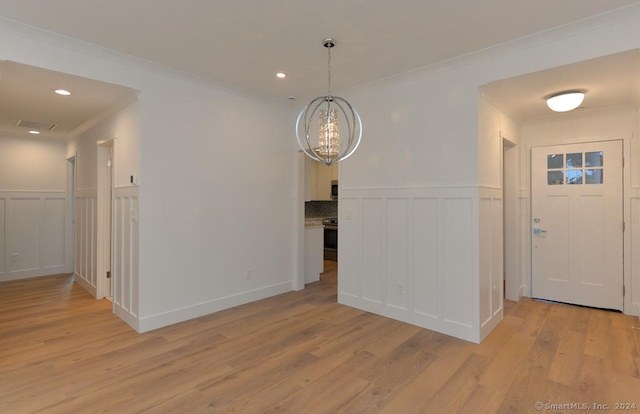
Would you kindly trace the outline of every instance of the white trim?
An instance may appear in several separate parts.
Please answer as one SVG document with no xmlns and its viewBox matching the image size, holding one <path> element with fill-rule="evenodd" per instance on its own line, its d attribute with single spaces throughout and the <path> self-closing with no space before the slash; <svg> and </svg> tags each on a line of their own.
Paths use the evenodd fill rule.
<svg viewBox="0 0 640 414">
<path fill-rule="evenodd" d="M 173 324 L 214 313 L 223 310 L 291 291 L 292 283 L 290 281 L 266 287 L 197 304 L 157 314 L 139 318 L 138 327 L 138 332 L 142 333 Z"/>
<path fill-rule="evenodd" d="M 507 257 L 506 253 L 503 257 L 504 266 L 503 271 L 504 279 L 506 283 L 506 291 L 502 293 L 507 300 L 517 301 L 520 299 L 521 285 L 518 281 L 522 279 L 520 272 L 521 268 L 519 257 L 521 249 L 521 236 L 518 230 L 521 225 L 518 216 L 518 192 L 516 188 L 508 193 L 511 197 L 509 201 L 512 203 L 513 213 L 512 221 L 506 222 L 507 215 L 505 205 L 506 201 L 505 190 L 505 173 L 513 175 L 512 179 L 517 185 L 519 168 L 518 163 L 519 152 L 518 143 L 510 139 L 500 132 L 500 174 L 502 186 L 502 205 L 503 235 L 510 231 L 515 242 L 512 253 L 515 261 L 512 268 L 506 267 Z M 513 170 L 508 172 L 504 171 L 505 157 L 504 146 L 507 141 L 511 146 L 509 160 L 513 162 Z M 503 236 L 503 248 L 509 246 Z"/>
<path fill-rule="evenodd" d="M 113 306 L 113 313 L 134 329 L 135 331 L 140 332 L 139 321 L 136 316 L 128 312 L 124 308 L 117 306 Z"/>
<path fill-rule="evenodd" d="M 116 136 L 97 141 L 97 160 L 98 187 L 97 196 L 97 240 L 96 263 L 97 261 L 96 299 L 102 299 L 105 295 L 105 283 L 112 283 L 106 277 L 106 272 L 112 268 L 112 263 L 107 263 L 112 247 L 112 234 L 113 226 L 110 225 L 111 221 L 113 197 L 113 178 L 116 174 Z M 113 152 L 111 169 L 105 165 L 109 159 L 111 152 Z M 108 178 L 111 173 L 111 180 Z"/>
<path fill-rule="evenodd" d="M 79 274 L 75 273 L 74 276 L 74 282 L 77 283 L 90 293 L 91 295 L 95 297 L 97 296 L 96 287 L 92 286 L 89 282 L 80 276 Z"/>
<path fill-rule="evenodd" d="M 70 273 L 75 273 L 75 192 L 77 184 L 77 151 L 74 154 L 66 158 L 67 176 L 67 183 L 65 213 L 65 272 Z"/>
<path fill-rule="evenodd" d="M 22 269 L 18 271 L 9 271 L 4 273 L 0 272 L 0 282 L 28 279 L 36 277 L 40 277 L 61 274 L 65 274 L 65 267 L 61 265 L 62 266 L 53 266 L 36 268 L 28 269 Z"/>
<path fill-rule="evenodd" d="M 112 254 L 113 312 L 135 329 L 138 330 L 139 295 L 139 241 L 138 214 L 139 208 L 138 187 L 127 187 L 113 189 L 113 224 L 112 241 L 113 249 Z"/>
<path fill-rule="evenodd" d="M 294 205 L 293 208 L 294 213 L 293 216 L 294 223 L 293 227 L 293 240 L 292 286 L 293 290 L 299 291 L 304 289 L 305 285 L 305 239 L 304 235 L 305 227 L 305 192 L 307 184 L 305 178 L 305 159 L 306 155 L 301 151 L 294 151 L 293 167 L 291 171 L 296 172 L 293 177 L 293 182 L 294 194 L 292 197 Z"/>
</svg>

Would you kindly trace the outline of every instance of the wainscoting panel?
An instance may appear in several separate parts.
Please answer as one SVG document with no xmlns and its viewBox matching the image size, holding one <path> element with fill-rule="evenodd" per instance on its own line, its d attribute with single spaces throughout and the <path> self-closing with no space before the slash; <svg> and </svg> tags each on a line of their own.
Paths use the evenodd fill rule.
<svg viewBox="0 0 640 414">
<path fill-rule="evenodd" d="M 530 283 L 531 279 L 531 231 L 530 200 L 528 196 L 529 189 L 519 190 L 520 194 L 518 200 L 518 209 L 520 216 L 519 225 L 520 223 L 521 247 L 521 257 L 520 261 L 521 265 L 521 269 L 520 273 L 522 278 L 518 281 L 520 292 L 519 291 L 520 296 L 531 297 L 531 287 Z"/>
<path fill-rule="evenodd" d="M 49 198 L 44 200 L 44 207 L 43 211 L 44 217 L 41 228 L 42 232 L 41 234 L 42 268 L 57 268 L 64 267 L 65 261 L 65 244 L 60 242 L 60 236 L 65 234 L 65 197 L 58 198 Z"/>
<path fill-rule="evenodd" d="M 80 190 L 76 192 L 75 214 L 76 218 L 75 262 L 75 280 L 94 296 L 96 296 L 97 284 L 96 255 L 96 250 L 97 242 L 96 237 L 97 220 L 96 216 L 97 200 L 97 194 L 96 190 Z"/>
<path fill-rule="evenodd" d="M 408 305 L 407 294 L 409 287 L 409 269 L 410 265 L 409 256 L 409 212 L 408 210 L 409 202 L 408 198 L 387 198 L 386 221 L 387 222 L 386 271 L 387 288 L 386 295 L 388 305 L 399 308 L 403 310 L 408 310 Z"/>
<path fill-rule="evenodd" d="M 357 198 L 347 198 L 343 197 L 340 202 L 343 213 L 343 219 L 339 221 L 340 230 L 338 234 L 339 240 L 338 239 L 339 253 L 344 252 L 348 257 L 339 256 L 339 274 L 345 273 L 353 276 L 349 278 L 338 277 L 339 290 L 345 295 L 355 297 L 359 297 L 360 293 L 360 281 L 362 276 L 360 272 L 361 255 L 362 251 L 360 247 L 360 237 L 361 231 L 359 223 L 360 207 L 360 200 Z"/>
<path fill-rule="evenodd" d="M 363 283 L 363 299 L 369 301 L 379 304 L 383 304 L 383 271 L 384 267 L 383 256 L 383 248 L 385 244 L 383 237 L 383 198 L 365 198 L 362 202 L 363 207 L 362 211 L 363 223 L 363 237 L 361 241 L 364 254 L 363 269 L 362 277 Z"/>
<path fill-rule="evenodd" d="M 124 187 L 114 189 L 114 201 L 113 220 L 114 228 L 112 277 L 114 278 L 114 290 L 113 294 L 114 312 L 121 318 L 135 329 L 139 330 L 138 313 L 138 300 L 139 296 L 138 283 L 138 214 L 139 208 L 138 187 Z"/>
<path fill-rule="evenodd" d="M 493 188 L 480 188 L 479 253 L 480 273 L 479 277 L 480 285 L 480 336 L 481 340 L 487 336 L 503 318 L 504 289 L 503 224 L 503 209 L 502 190 Z"/>
<path fill-rule="evenodd" d="M 23 196 L 25 197 L 16 197 L 11 199 L 9 218 L 9 226 L 10 230 L 9 235 L 11 254 L 14 258 L 10 265 L 10 272 L 29 271 L 35 271 L 39 269 L 41 250 L 40 236 L 41 216 L 41 207 L 40 198 Z"/>
<path fill-rule="evenodd" d="M 442 252 L 441 245 L 441 232 L 438 225 L 440 215 L 438 198 L 413 198 L 412 232 L 413 242 L 412 254 L 413 260 L 413 285 L 406 290 L 413 293 L 412 302 L 414 311 L 420 315 L 435 319 L 442 317 L 439 289 L 442 280 L 441 275 Z"/>
<path fill-rule="evenodd" d="M 492 241 L 491 245 L 492 249 L 492 278 L 493 282 L 492 293 L 492 305 L 493 315 L 503 311 L 504 287 L 504 262 L 503 257 L 504 253 L 503 240 L 504 235 L 503 228 L 504 223 L 503 218 L 503 205 L 500 190 L 500 194 L 495 195 L 492 199 L 491 221 L 492 225 Z"/>
<path fill-rule="evenodd" d="M 634 189 L 635 194 L 630 198 L 630 209 L 631 223 L 628 223 L 626 231 L 630 231 L 630 249 L 631 255 L 630 262 L 631 260 L 630 282 L 631 286 L 626 286 L 627 294 L 631 296 L 631 303 L 632 309 L 625 309 L 625 313 L 630 314 L 634 314 L 640 318 L 640 189 Z"/>
<path fill-rule="evenodd" d="M 502 318 L 502 301 L 492 302 L 491 286 L 496 277 L 502 277 L 500 271 L 502 264 L 493 264 L 502 258 L 501 214 L 500 189 L 458 188 L 371 189 L 354 190 L 341 189 L 340 202 L 340 262 L 338 299 L 341 303 L 478 343 Z M 483 228 L 490 237 L 479 239 L 481 217 L 480 194 L 487 199 L 482 210 L 487 219 Z M 481 333 L 480 298 L 480 277 L 484 278 L 484 306 L 482 322 L 485 326 Z M 485 264 L 483 274 L 479 272 L 480 262 Z"/>
<path fill-rule="evenodd" d="M 480 253 L 479 257 L 480 285 L 480 315 L 481 327 L 491 320 L 492 313 L 491 294 L 491 268 L 492 256 L 490 250 L 491 232 L 492 228 L 490 219 L 491 215 L 491 199 L 484 198 L 479 201 L 480 212 L 479 229 Z"/>
<path fill-rule="evenodd" d="M 65 225 L 65 194 L 61 192 L 0 192 L 0 257 L 0 281 L 14 280 L 60 273 L 64 273 L 64 265 L 65 249 L 64 245 Z"/>
<path fill-rule="evenodd" d="M 473 289 L 474 279 L 473 268 L 474 246 L 473 223 L 473 198 L 444 198 L 443 202 L 444 218 L 444 239 L 443 243 L 444 257 L 444 285 L 443 294 L 444 312 L 443 317 L 445 321 L 455 323 L 472 329 L 474 316 L 473 307 Z"/>
<path fill-rule="evenodd" d="M 5 239 L 7 238 L 6 227 L 6 198 L 0 198 L 0 278 L 8 271 L 6 266 L 9 259 L 5 260 L 7 250 L 5 248 Z"/>
</svg>

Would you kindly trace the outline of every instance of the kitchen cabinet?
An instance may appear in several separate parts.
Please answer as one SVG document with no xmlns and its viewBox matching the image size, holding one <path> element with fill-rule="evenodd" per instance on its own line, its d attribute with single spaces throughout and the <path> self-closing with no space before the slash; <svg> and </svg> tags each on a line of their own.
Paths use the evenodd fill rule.
<svg viewBox="0 0 640 414">
<path fill-rule="evenodd" d="M 330 166 L 313 160 L 305 156 L 305 201 L 321 201 L 332 200 L 331 195 L 331 180 L 338 180 L 338 164 L 335 163 Z"/>
<path fill-rule="evenodd" d="M 319 280 L 319 276 L 324 270 L 324 229 L 322 223 L 322 219 L 317 219 L 313 220 L 305 220 L 305 234 L 304 238 L 305 254 L 305 284 L 315 282 Z"/>
</svg>

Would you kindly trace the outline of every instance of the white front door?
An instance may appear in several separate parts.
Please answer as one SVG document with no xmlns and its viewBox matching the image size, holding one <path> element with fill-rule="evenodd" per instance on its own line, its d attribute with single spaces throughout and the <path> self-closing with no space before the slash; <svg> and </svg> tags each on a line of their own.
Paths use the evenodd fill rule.
<svg viewBox="0 0 640 414">
<path fill-rule="evenodd" d="M 597 142 L 532 148 L 532 297 L 601 308 L 623 310 L 623 162 L 622 141 Z"/>
</svg>

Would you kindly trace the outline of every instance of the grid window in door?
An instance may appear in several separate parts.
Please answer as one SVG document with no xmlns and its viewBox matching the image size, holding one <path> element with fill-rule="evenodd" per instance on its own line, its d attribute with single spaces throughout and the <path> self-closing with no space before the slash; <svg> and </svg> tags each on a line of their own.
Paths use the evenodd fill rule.
<svg viewBox="0 0 640 414">
<path fill-rule="evenodd" d="M 604 180 L 604 151 L 596 151 L 594 152 L 558 154 L 551 154 L 547 156 L 547 185 L 564 185 L 603 184 Z"/>
</svg>

